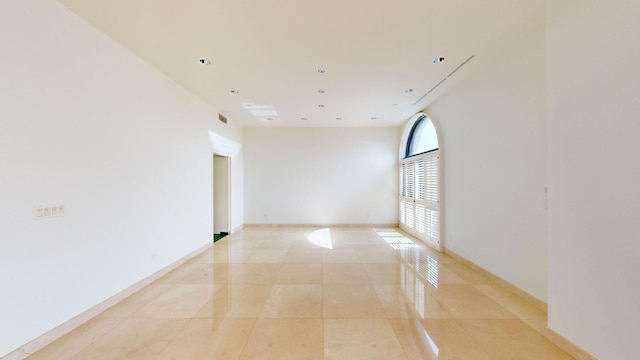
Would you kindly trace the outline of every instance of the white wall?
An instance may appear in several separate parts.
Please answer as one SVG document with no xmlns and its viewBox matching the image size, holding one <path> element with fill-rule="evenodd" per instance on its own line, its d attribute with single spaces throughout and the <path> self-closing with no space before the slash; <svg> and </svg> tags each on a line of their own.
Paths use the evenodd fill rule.
<svg viewBox="0 0 640 360">
<path fill-rule="evenodd" d="M 211 145 L 208 130 L 241 142 L 243 130 L 218 123 L 216 111 L 52 0 L 5 0 L 0 3 L 0 52 L 2 59 L 0 70 L 0 308 L 0 357 L 211 241 L 212 229 Z M 35 221 L 31 214 L 35 205 L 60 202 L 66 206 L 66 216 Z"/>
<path fill-rule="evenodd" d="M 398 224 L 397 206 L 397 154 L 399 143 L 399 130 L 395 128 L 248 128 L 244 130 L 245 188 L 245 223 L 253 224 Z"/>
<path fill-rule="evenodd" d="M 640 102 L 638 98 L 640 91 L 640 47 L 637 42 L 640 31 L 640 2 L 629 0 L 625 1 L 568 0 L 547 2 L 547 57 L 549 100 L 549 276 L 549 326 L 599 359 L 637 359 L 640 328 L 640 161 Z"/>
<path fill-rule="evenodd" d="M 546 184 L 546 119 L 544 34 L 542 21 L 537 29 L 520 39 L 491 62 L 481 58 L 473 60 L 489 62 L 452 91 L 425 110 L 433 119 L 440 132 L 444 180 L 443 233 L 444 246 L 542 300 L 547 298 L 547 273 L 546 212 L 544 206 L 544 192 Z"/>
</svg>

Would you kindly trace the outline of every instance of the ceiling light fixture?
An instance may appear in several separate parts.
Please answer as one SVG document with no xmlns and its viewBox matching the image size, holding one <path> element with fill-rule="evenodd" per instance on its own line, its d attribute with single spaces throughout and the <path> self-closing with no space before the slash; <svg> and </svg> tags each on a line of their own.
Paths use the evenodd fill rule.
<svg viewBox="0 0 640 360">
<path fill-rule="evenodd" d="M 323 74 L 327 71 L 323 68 L 319 68 L 317 71 L 318 73 Z"/>
<path fill-rule="evenodd" d="M 199 62 L 203 65 L 210 65 L 211 63 L 211 61 L 205 58 L 201 58 L 200 60 L 199 58 Z"/>
<path fill-rule="evenodd" d="M 233 89 L 230 91 L 232 94 L 236 94 L 236 95 L 240 93 L 240 91 L 235 89 Z"/>
<path fill-rule="evenodd" d="M 443 57 L 439 57 L 437 58 L 432 61 L 434 63 L 432 64 L 437 64 L 441 63 L 445 61 L 445 58 Z"/>
<path fill-rule="evenodd" d="M 410 93 L 413 92 L 413 89 L 411 88 L 409 88 L 403 91 L 406 93 Z"/>
</svg>

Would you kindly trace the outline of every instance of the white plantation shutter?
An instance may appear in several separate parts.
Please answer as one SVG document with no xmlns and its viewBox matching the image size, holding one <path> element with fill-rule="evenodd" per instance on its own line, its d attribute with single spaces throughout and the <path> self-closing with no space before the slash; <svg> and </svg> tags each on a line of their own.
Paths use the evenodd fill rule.
<svg viewBox="0 0 640 360">
<path fill-rule="evenodd" d="M 415 199 L 418 200 L 425 200 L 425 159 L 420 159 L 415 162 L 416 171 L 415 178 L 417 189 L 417 193 Z"/>
<path fill-rule="evenodd" d="M 440 241 L 439 236 L 439 213 L 437 210 L 427 209 L 425 216 L 426 228 L 425 235 L 429 240 L 431 242 L 439 244 Z"/>
<path fill-rule="evenodd" d="M 439 202 L 438 174 L 439 158 L 439 154 L 428 155 L 425 160 L 426 166 L 425 174 L 426 190 L 426 195 L 425 200 L 429 203 L 434 204 Z"/>
<path fill-rule="evenodd" d="M 405 197 L 409 198 L 410 199 L 414 199 L 414 182 L 415 184 L 414 162 L 410 162 L 406 163 L 406 169 L 405 176 L 406 188 Z"/>
<path fill-rule="evenodd" d="M 414 203 L 411 203 L 407 202 L 405 206 L 406 206 L 406 222 L 405 222 L 408 227 L 413 229 L 414 227 L 415 222 L 414 207 Z"/>
<path fill-rule="evenodd" d="M 400 215 L 400 222 L 401 228 L 439 250 L 441 249 L 440 242 L 440 184 L 439 177 L 440 161 L 439 150 L 429 152 L 401 160 L 400 167 L 400 189 L 399 193 Z"/>
<path fill-rule="evenodd" d="M 418 234 L 425 234 L 426 219 L 425 218 L 425 210 L 426 210 L 424 205 L 417 203 L 415 203 L 415 229 Z"/>
</svg>

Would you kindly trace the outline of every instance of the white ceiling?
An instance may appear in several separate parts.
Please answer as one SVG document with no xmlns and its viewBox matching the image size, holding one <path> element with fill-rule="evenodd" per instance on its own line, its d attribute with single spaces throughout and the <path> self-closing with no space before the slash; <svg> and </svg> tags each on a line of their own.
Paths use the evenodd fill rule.
<svg viewBox="0 0 640 360">
<path fill-rule="evenodd" d="M 244 126 L 396 126 L 445 93 L 524 32 L 541 23 L 544 0 L 327 0 L 321 1 L 298 0 L 57 0 L 229 117 Z M 269 104 L 277 113 L 276 121 L 260 122 L 241 103 Z M 471 56 L 475 57 L 428 96 L 424 95 Z M 431 61 L 439 56 L 446 60 L 436 66 Z M 201 58 L 210 59 L 211 66 L 198 63 Z M 327 70 L 323 75 L 318 72 L 319 67 Z"/>
</svg>

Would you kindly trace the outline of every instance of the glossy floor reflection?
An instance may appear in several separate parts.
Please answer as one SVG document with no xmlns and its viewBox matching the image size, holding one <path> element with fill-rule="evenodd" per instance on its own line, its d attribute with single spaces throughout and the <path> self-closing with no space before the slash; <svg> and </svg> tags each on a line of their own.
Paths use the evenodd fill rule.
<svg viewBox="0 0 640 360">
<path fill-rule="evenodd" d="M 210 249 L 33 355 L 29 359 L 370 359 L 572 359 L 568 355 L 543 337 L 538 331 L 546 322 L 546 315 L 535 307 L 446 255 L 432 250 L 392 229 L 263 227 L 244 230 L 220 240 Z"/>
</svg>

